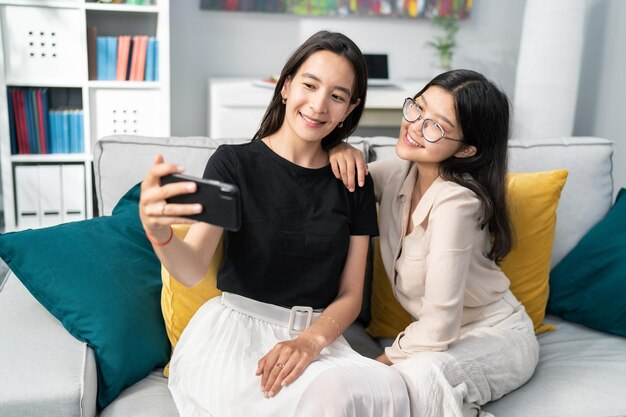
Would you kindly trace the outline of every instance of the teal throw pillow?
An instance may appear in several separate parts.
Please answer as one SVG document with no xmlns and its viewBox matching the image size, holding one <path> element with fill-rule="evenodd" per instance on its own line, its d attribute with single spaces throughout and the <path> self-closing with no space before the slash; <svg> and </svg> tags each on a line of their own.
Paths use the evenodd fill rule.
<svg viewBox="0 0 626 417">
<path fill-rule="evenodd" d="M 626 187 L 619 191 L 614 205 L 606 216 L 587 233 L 574 248 L 550 273 L 550 293 L 547 308 L 548 312 L 562 317 L 567 320 L 596 329 L 626 337 L 626 276 Z"/>
<path fill-rule="evenodd" d="M 111 215 L 37 230 L 28 230 L 0 235 L 0 256 L 39 302 L 58 319 L 71 334 L 94 349 L 98 371 L 98 407 L 103 408 L 115 399 L 123 389 L 142 379 L 156 367 L 162 366 L 169 360 L 170 346 L 160 309 L 161 277 L 161 265 L 145 235 L 138 215 L 139 185 L 136 185 L 121 198 Z"/>
</svg>

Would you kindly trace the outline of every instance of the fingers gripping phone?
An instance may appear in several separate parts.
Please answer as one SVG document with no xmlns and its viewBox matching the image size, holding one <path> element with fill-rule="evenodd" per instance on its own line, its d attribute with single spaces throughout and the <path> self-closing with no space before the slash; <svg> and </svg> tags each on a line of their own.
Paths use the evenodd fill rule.
<svg viewBox="0 0 626 417">
<path fill-rule="evenodd" d="M 170 174 L 161 177 L 161 185 L 178 182 L 193 182 L 197 185 L 195 193 L 182 194 L 166 199 L 167 203 L 180 204 L 201 204 L 203 208 L 202 212 L 197 214 L 181 216 L 191 219 L 208 223 L 222 227 L 227 230 L 236 231 L 241 227 L 241 210 L 240 193 L 238 187 L 234 185 L 214 180 L 208 180 L 181 174 Z"/>
</svg>

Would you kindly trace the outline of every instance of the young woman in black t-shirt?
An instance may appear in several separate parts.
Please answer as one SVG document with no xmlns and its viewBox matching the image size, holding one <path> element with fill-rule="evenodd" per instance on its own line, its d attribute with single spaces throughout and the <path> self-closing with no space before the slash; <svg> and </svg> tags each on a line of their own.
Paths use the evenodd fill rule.
<svg viewBox="0 0 626 417">
<path fill-rule="evenodd" d="M 203 279 L 220 237 L 224 234 L 225 258 L 217 280 L 223 295 L 205 303 L 194 316 L 180 338 L 171 361 L 169 386 L 181 416 L 344 416 L 363 417 L 406 416 L 410 412 L 404 380 L 394 370 L 355 353 L 340 334 L 354 321 L 360 310 L 369 237 L 378 233 L 372 181 L 368 179 L 364 188 L 352 194 L 332 175 L 327 151 L 353 132 L 363 111 L 367 85 L 365 64 L 359 48 L 343 34 L 321 31 L 311 37 L 292 54 L 281 73 L 272 100 L 251 144 L 221 146 L 208 161 L 203 177 L 236 184 L 241 189 L 243 213 L 241 230 L 229 232 L 207 223 L 194 223 L 183 241 L 174 236 L 170 225 L 189 221 L 179 216 L 199 212 L 197 205 L 166 204 L 166 197 L 194 191 L 193 183 L 182 183 L 159 186 L 161 176 L 182 171 L 158 155 L 142 185 L 140 215 L 146 232 L 164 266 L 182 283 L 191 287 Z"/>
</svg>

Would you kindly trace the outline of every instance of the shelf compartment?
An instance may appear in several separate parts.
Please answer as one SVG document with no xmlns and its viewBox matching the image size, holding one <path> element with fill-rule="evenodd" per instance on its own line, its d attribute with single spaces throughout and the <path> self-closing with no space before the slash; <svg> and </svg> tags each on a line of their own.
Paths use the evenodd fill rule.
<svg viewBox="0 0 626 417">
<path fill-rule="evenodd" d="M 11 146 L 11 154 L 29 155 L 63 153 L 84 153 L 84 122 L 81 90 L 69 88 L 18 88 L 10 87 L 7 91 L 7 99 L 9 107 L 9 118 Z"/>
<path fill-rule="evenodd" d="M 3 11 L 2 28 L 5 44 L 5 63 L 7 84 L 18 85 L 31 85 L 34 79 L 41 85 L 73 85 L 83 81 L 86 77 L 86 65 L 81 42 L 84 37 L 81 15 L 82 11 L 78 9 L 61 9 L 46 7 L 5 6 Z"/>
<path fill-rule="evenodd" d="M 135 14 L 137 13 L 116 13 L 113 19 L 111 12 L 107 9 L 88 9 L 86 15 L 87 27 L 96 26 L 98 36 L 143 35 L 156 36 L 158 19 L 157 14 L 151 13 Z M 138 7 L 145 8 L 150 6 L 132 6 L 138 8 Z M 108 5 L 112 7 L 120 5 Z"/>
<path fill-rule="evenodd" d="M 85 168 L 84 164 L 25 163 L 13 165 L 14 176 L 16 225 L 18 229 L 43 227 L 52 226 L 64 222 L 82 220 L 86 218 L 86 193 Z"/>
<path fill-rule="evenodd" d="M 159 135 L 160 118 L 163 117 L 159 103 L 159 90 L 98 89 L 90 91 L 90 106 L 99 109 L 91 125 L 93 139 L 111 135 L 127 134 L 132 135 L 155 136 Z"/>
</svg>

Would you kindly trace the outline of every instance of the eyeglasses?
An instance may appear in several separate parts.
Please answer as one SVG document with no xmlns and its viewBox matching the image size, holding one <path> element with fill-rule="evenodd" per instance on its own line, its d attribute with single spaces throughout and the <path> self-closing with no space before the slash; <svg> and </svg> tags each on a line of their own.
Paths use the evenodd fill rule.
<svg viewBox="0 0 626 417">
<path fill-rule="evenodd" d="M 445 131 L 438 123 L 430 119 L 423 119 L 422 125 L 422 135 L 426 141 L 433 143 L 437 142 L 443 138 L 459 142 L 463 142 L 463 139 L 457 139 L 445 136 Z M 406 98 L 402 109 L 403 117 L 407 122 L 412 123 L 417 121 L 422 120 L 423 116 L 422 112 L 416 103 L 412 98 Z"/>
</svg>

